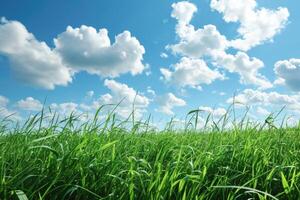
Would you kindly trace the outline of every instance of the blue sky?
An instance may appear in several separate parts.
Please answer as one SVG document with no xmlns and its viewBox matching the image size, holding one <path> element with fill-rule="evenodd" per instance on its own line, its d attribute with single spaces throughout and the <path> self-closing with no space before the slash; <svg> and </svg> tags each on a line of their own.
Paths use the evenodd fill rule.
<svg viewBox="0 0 300 200">
<path fill-rule="evenodd" d="M 146 116 L 150 113 L 157 119 L 168 119 L 174 115 L 182 119 L 189 110 L 199 108 L 213 113 L 220 117 L 231 102 L 230 98 L 235 94 L 239 102 L 251 106 L 253 117 L 264 117 L 286 105 L 286 112 L 298 118 L 300 111 L 300 48 L 300 21 L 299 2 L 292 0 L 277 1 L 271 0 L 219 0 L 167 1 L 158 0 L 144 1 L 134 0 L 124 1 L 120 0 L 102 1 L 92 0 L 87 2 L 78 0 L 66 1 L 33 1 L 1 0 L 0 14 L 2 18 L 0 28 L 0 110 L 2 116 L 13 113 L 22 117 L 39 110 L 46 99 L 46 105 L 57 109 L 65 114 L 71 110 L 79 112 L 93 112 L 97 106 L 107 103 L 116 103 L 124 98 L 119 113 L 123 117 L 130 113 L 131 105 L 135 100 L 140 117 Z M 119 41 L 115 41 L 115 37 L 119 37 Z"/>
</svg>

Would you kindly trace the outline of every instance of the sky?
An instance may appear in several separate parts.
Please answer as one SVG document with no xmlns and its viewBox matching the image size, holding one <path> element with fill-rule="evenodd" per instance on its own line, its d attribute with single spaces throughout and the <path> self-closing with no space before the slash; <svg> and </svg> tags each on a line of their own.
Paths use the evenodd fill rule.
<svg viewBox="0 0 300 200">
<path fill-rule="evenodd" d="M 250 106 L 250 115 L 256 119 L 262 119 L 286 105 L 285 112 L 296 121 L 300 115 L 300 14 L 299 10 L 300 2 L 293 0 L 206 0 L 177 1 L 157 0 L 118 0 L 102 1 L 96 0 L 36 1 L 0 0 L 0 117 L 12 115 L 19 120 L 41 110 L 43 106 L 56 110 L 63 115 L 67 115 L 73 111 L 80 113 L 92 113 L 100 106 L 106 104 L 120 104 L 117 111 L 119 117 L 126 118 L 131 112 L 134 106 L 137 118 L 143 119 L 150 115 L 158 121 L 163 122 L 173 117 L 182 120 L 190 110 L 199 109 L 218 117 L 223 115 L 234 100 L 240 109 Z"/>
</svg>

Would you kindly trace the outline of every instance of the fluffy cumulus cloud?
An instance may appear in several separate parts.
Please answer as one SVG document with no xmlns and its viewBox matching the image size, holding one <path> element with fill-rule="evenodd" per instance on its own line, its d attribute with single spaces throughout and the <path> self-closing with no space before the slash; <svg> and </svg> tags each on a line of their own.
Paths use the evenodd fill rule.
<svg viewBox="0 0 300 200">
<path fill-rule="evenodd" d="M 44 42 L 37 40 L 33 34 L 28 31 L 24 25 L 17 21 L 9 21 L 2 17 L 0 27 L 0 53 L 8 58 L 11 64 L 11 68 L 17 78 L 31 85 L 47 89 L 53 89 L 58 85 L 66 86 L 72 81 L 72 77 L 76 72 L 85 71 L 91 74 L 96 74 L 102 77 L 115 77 L 125 73 L 131 73 L 133 76 L 140 73 L 146 68 L 142 62 L 145 49 L 134 36 L 133 38 L 129 31 L 125 31 L 115 37 L 114 43 L 111 42 L 108 36 L 108 32 L 105 28 L 98 31 L 94 27 L 82 26 L 78 28 L 67 27 L 66 31 L 60 34 L 54 39 L 55 47 L 52 49 Z"/>
<path fill-rule="evenodd" d="M 171 49 L 174 53 L 195 58 L 199 58 L 200 57 L 213 55 L 215 53 L 220 51 L 224 51 L 227 47 L 227 41 L 225 36 L 221 35 L 217 29 L 215 25 L 206 25 L 201 29 L 197 29 L 195 30 L 194 26 L 190 25 L 181 24 L 177 24 L 176 32 L 180 38 L 180 42 L 177 44 L 167 46 L 167 49 Z"/>
<path fill-rule="evenodd" d="M 23 99 L 17 102 L 17 107 L 22 110 L 31 111 L 41 111 L 42 107 L 43 109 L 43 104 L 38 100 L 35 99 L 31 97 L 27 97 L 26 99 Z"/>
<path fill-rule="evenodd" d="M 181 107 L 186 105 L 186 102 L 182 99 L 177 97 L 172 93 L 168 93 L 165 95 L 161 96 L 157 98 L 157 102 L 159 106 L 160 107 L 156 110 L 159 112 L 161 112 L 168 115 L 174 115 L 174 113 L 172 109 L 175 107 Z"/>
<path fill-rule="evenodd" d="M 191 19 L 196 11 L 196 9 L 189 10 L 186 8 L 195 6 L 191 3 L 183 1 L 172 5 L 173 9 L 172 16 L 178 20 L 176 27 L 176 33 L 179 37 L 179 41 L 177 44 L 167 45 L 166 49 L 170 49 L 174 53 L 185 57 L 197 59 L 205 59 L 217 66 L 225 69 L 231 73 L 236 73 L 240 75 L 240 82 L 245 85 L 250 84 L 255 85 L 262 89 L 270 88 L 272 85 L 266 78 L 257 71 L 263 67 L 264 67 L 264 63 L 260 60 L 256 58 L 250 58 L 245 52 L 239 52 L 234 55 L 226 53 L 226 51 L 230 46 L 231 42 L 227 40 L 225 36 L 218 31 L 216 26 L 210 24 L 206 25 L 202 28 L 197 29 L 192 25 L 190 23 Z M 210 80 L 216 80 L 216 74 L 219 79 L 221 77 L 215 73 L 217 72 L 213 71 L 214 73 L 209 73 L 198 80 L 198 84 L 205 79 L 204 83 L 209 84 L 213 82 L 209 80 L 207 76 L 211 76 Z M 162 69 L 161 71 L 166 80 L 170 79 L 174 74 L 170 70 Z M 195 86 L 195 77 L 191 75 L 192 78 L 183 79 L 187 84 L 191 83 L 192 86 Z M 200 65 L 194 67 L 193 71 L 199 72 L 203 71 L 204 67 L 197 68 L 204 65 Z M 212 3 L 216 9 L 216 3 Z"/>
<path fill-rule="evenodd" d="M 238 73 L 240 76 L 240 82 L 243 84 L 250 84 L 258 86 L 261 89 L 265 89 L 273 87 L 271 82 L 267 80 L 267 78 L 262 75 L 258 72 L 260 69 L 264 67 L 264 63 L 260 60 L 256 58 L 250 58 L 247 54 L 243 52 L 239 52 L 235 55 L 228 54 L 224 52 L 221 52 L 221 53 L 214 55 L 214 64 L 217 66 L 227 69 L 229 72 L 234 73 Z"/>
<path fill-rule="evenodd" d="M 253 106 L 265 106 L 273 108 L 277 108 L 279 109 L 285 106 L 291 111 L 300 113 L 300 96 L 299 94 L 295 95 L 291 95 L 281 94 L 277 92 L 266 92 L 250 89 L 246 89 L 240 94 L 236 96 L 235 95 L 234 101 L 239 104 Z M 231 98 L 227 100 L 227 103 L 232 103 L 233 99 Z"/>
<path fill-rule="evenodd" d="M 162 68 L 160 69 L 163 76 L 164 80 L 172 84 L 175 84 L 182 87 L 188 86 L 196 88 L 202 87 L 199 85 L 206 84 L 211 84 L 214 80 L 219 79 L 224 79 L 224 77 L 221 73 L 216 70 L 214 70 L 210 69 L 204 61 L 200 59 L 194 59 L 186 57 L 184 57 L 180 60 L 181 61 L 173 66 L 173 71 L 168 70 L 170 69 Z"/>
<path fill-rule="evenodd" d="M 140 118 L 145 111 L 146 113 L 146 108 L 147 108 L 150 102 L 150 100 L 145 96 L 141 94 L 138 94 L 138 92 L 132 88 L 125 84 L 121 83 L 118 82 L 114 80 L 110 80 L 106 79 L 103 84 L 112 92 L 105 94 L 101 96 L 99 100 L 99 104 L 115 104 L 115 105 L 119 104 L 117 109 L 116 111 L 120 116 L 125 118 L 129 116 L 132 112 L 134 107 L 134 109 L 136 116 L 136 117 Z"/>
<path fill-rule="evenodd" d="M 178 44 L 170 45 L 167 46 L 167 49 L 171 49 L 175 53 L 187 56 L 194 57 L 201 57 L 205 55 L 211 55 L 214 51 L 223 50 L 226 48 L 226 42 L 227 42 L 226 38 L 219 33 L 217 29 L 214 25 L 207 25 L 202 29 L 197 29 L 192 25 L 190 23 L 194 13 L 197 11 L 197 7 L 193 4 L 186 1 L 176 3 L 172 4 L 173 10 L 171 16 L 179 21 L 176 26 L 176 33 L 179 37 L 180 40 Z"/>
<path fill-rule="evenodd" d="M 300 59 L 291 59 L 289 60 L 282 60 L 275 63 L 275 65 L 274 69 L 275 73 L 278 77 L 278 80 L 277 78 L 276 83 L 283 84 L 287 85 L 289 87 L 293 90 L 298 91 L 300 91 Z"/>
<path fill-rule="evenodd" d="M 59 53 L 65 63 L 77 71 L 81 71 L 82 70 L 92 74 L 96 74 L 103 77 L 116 77 L 122 74 L 129 72 L 134 75 L 141 73 L 145 67 L 142 62 L 145 51 L 144 47 L 139 42 L 135 37 L 132 37 L 129 31 L 125 31 L 115 37 L 115 43 L 111 42 L 106 29 L 100 29 L 98 32 L 95 28 L 82 25 L 80 28 L 73 28 L 70 26 L 67 27 L 66 31 L 58 35 L 58 36 L 55 40 L 55 51 Z"/>
<path fill-rule="evenodd" d="M 171 49 L 173 53 L 193 57 L 199 57 L 211 54 L 213 51 L 221 49 L 221 50 L 225 49 L 226 45 L 226 38 L 219 33 L 214 25 L 208 25 L 201 29 L 196 29 L 190 22 L 195 12 L 197 12 L 197 7 L 193 4 L 186 1 L 171 4 L 173 9 L 171 16 L 176 19 L 177 19 L 176 32 L 180 40 L 178 44 L 169 45 L 165 48 Z"/>
<path fill-rule="evenodd" d="M 270 40 L 284 28 L 288 20 L 289 16 L 289 12 L 287 8 L 280 7 L 275 10 L 271 10 L 266 8 L 258 8 L 256 0 L 211 0 L 211 8 L 223 14 L 223 19 L 227 22 L 237 22 L 241 24 L 238 31 L 242 38 L 237 39 L 230 42 L 233 47 L 246 51 L 257 45 L 261 44 L 266 41 Z"/>
<path fill-rule="evenodd" d="M 3 18 L 0 24 L 0 53 L 8 58 L 11 64 L 11 68 L 16 78 L 28 84 L 47 89 L 54 89 L 56 85 L 61 85 L 65 86 L 72 81 L 70 69 L 63 64 L 61 59 L 59 55 L 55 52 L 44 42 L 39 41 L 35 38 L 33 34 L 29 32 L 24 25 L 19 22 L 15 21 L 8 21 Z"/>
<path fill-rule="evenodd" d="M 193 4 L 187 1 L 180 1 L 182 2 L 174 3 L 172 5 L 173 10 L 171 16 L 179 21 L 179 23 L 188 24 L 191 20 L 193 16 L 194 13 L 197 12 L 197 7 Z"/>
<path fill-rule="evenodd" d="M 175 53 L 180 54 L 186 56 L 197 58 L 207 55 L 211 55 L 216 51 L 224 51 L 227 46 L 227 41 L 225 36 L 221 35 L 217 29 L 215 25 L 207 25 L 202 29 L 197 29 L 192 25 L 190 23 L 194 13 L 197 11 L 197 7 L 193 4 L 186 1 L 176 3 L 172 4 L 173 10 L 171 16 L 176 19 L 177 19 L 176 32 L 180 40 L 178 44 L 170 45 L 167 46 L 167 49 L 171 49 Z"/>
</svg>

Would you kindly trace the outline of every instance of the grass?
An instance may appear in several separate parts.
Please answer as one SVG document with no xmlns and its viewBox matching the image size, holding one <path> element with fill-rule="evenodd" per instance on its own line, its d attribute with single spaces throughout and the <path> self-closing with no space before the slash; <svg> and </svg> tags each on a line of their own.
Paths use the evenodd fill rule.
<svg viewBox="0 0 300 200">
<path fill-rule="evenodd" d="M 115 114 L 110 113 L 102 122 L 98 117 L 100 110 L 98 110 L 94 118 L 85 123 L 76 126 L 77 117 L 72 114 L 67 118 L 60 120 L 56 114 L 47 120 L 44 111 L 32 117 L 22 126 L 18 125 L 10 126 L 5 118 L 0 126 L 0 199 L 151 199 L 229 199 L 300 199 L 300 128 L 276 128 L 270 125 L 270 116 L 263 125 L 251 125 L 244 118 L 229 129 L 223 128 L 228 120 L 225 115 L 219 122 L 205 123 L 210 129 L 195 129 L 198 118 L 198 111 L 191 112 L 184 129 L 175 131 L 170 123 L 163 131 L 154 130 L 149 124 L 149 119 L 145 122 L 135 121 L 133 117 L 123 121 L 117 121 Z M 131 124 L 130 129 L 126 124 Z"/>
</svg>

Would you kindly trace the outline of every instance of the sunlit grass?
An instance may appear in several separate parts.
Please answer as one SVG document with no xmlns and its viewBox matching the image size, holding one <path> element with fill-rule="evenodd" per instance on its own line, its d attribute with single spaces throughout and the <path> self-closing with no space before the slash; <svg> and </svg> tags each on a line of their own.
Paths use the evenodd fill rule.
<svg viewBox="0 0 300 200">
<path fill-rule="evenodd" d="M 299 199 L 300 193 L 300 128 L 276 127 L 270 122 L 271 116 L 262 124 L 249 124 L 245 117 L 240 120 L 230 119 L 235 122 L 230 128 L 225 128 L 230 118 L 225 116 L 215 121 L 208 115 L 203 129 L 197 129 L 199 110 L 190 112 L 183 129 L 174 130 L 172 123 L 168 124 L 164 130 L 159 131 L 151 126 L 148 119 L 144 121 L 135 121 L 133 114 L 126 120 L 118 121 L 116 115 L 110 112 L 103 121 L 98 118 L 101 109 L 96 112 L 96 116 L 84 123 L 77 122 L 79 117 L 73 114 L 64 119 L 59 119 L 59 115 L 53 114 L 48 119 L 43 111 L 32 117 L 23 125 L 12 126 L 6 119 L 2 121 L 0 128 L 0 199 L 130 199 L 261 199 Z"/>
</svg>

